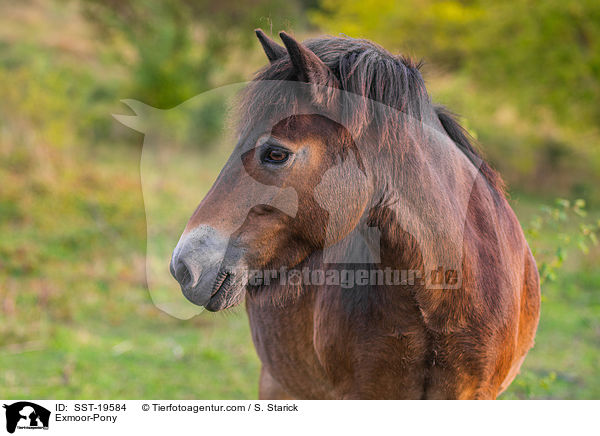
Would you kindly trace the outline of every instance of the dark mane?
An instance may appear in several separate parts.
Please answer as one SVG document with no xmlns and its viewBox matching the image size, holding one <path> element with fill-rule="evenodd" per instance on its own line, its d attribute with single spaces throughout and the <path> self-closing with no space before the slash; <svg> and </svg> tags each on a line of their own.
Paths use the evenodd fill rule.
<svg viewBox="0 0 600 436">
<path fill-rule="evenodd" d="M 319 57 L 333 73 L 341 90 L 353 94 L 365 97 L 364 101 L 375 101 L 389 108 L 394 115 L 386 116 L 374 115 L 371 106 L 365 103 L 362 107 L 341 107 L 349 126 L 353 126 L 353 134 L 361 134 L 375 122 L 382 136 L 382 143 L 398 143 L 400 131 L 398 124 L 397 111 L 405 115 L 405 119 L 413 120 L 436 127 L 438 120 L 445 132 L 463 153 L 478 166 L 481 173 L 490 184 L 500 193 L 504 192 L 504 185 L 502 179 L 482 158 L 472 144 L 468 134 L 445 108 L 432 105 L 420 70 L 421 64 L 407 57 L 393 55 L 380 46 L 370 41 L 345 37 L 325 37 L 305 40 L 303 44 Z M 296 72 L 288 54 L 285 55 L 260 71 L 242 97 L 240 104 L 241 126 L 242 130 L 251 125 L 253 119 L 269 119 L 269 113 L 277 110 L 282 107 L 296 107 L 297 103 L 295 96 L 276 85 L 258 86 L 262 81 L 297 81 Z"/>
<path fill-rule="evenodd" d="M 435 111 L 445 131 L 452 140 L 471 161 L 473 161 L 481 173 L 494 188 L 501 193 L 505 195 L 505 186 L 504 182 L 498 173 L 482 158 L 480 154 L 473 145 L 473 142 L 471 137 L 464 127 L 462 127 L 456 119 L 455 115 L 446 108 L 439 105 L 435 107 Z"/>
</svg>

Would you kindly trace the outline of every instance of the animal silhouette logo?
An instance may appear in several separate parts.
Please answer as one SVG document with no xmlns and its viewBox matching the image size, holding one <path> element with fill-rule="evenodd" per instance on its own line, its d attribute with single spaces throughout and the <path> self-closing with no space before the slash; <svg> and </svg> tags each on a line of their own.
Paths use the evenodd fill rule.
<svg viewBox="0 0 600 436">
<path fill-rule="evenodd" d="M 218 100 L 221 106 L 233 108 L 241 95 L 257 86 L 275 90 L 280 97 L 266 105 L 265 113 L 250 115 L 250 108 L 232 117 L 231 122 L 240 117 L 241 129 L 223 128 L 220 136 L 212 141 L 213 145 L 232 146 L 234 150 L 225 164 L 225 174 L 234 174 L 237 185 L 243 187 L 244 195 L 237 197 L 235 217 L 230 215 L 228 229 L 240 229 L 252 209 L 258 205 L 267 205 L 295 218 L 301 206 L 297 191 L 288 184 L 276 185 L 244 164 L 276 125 L 296 117 L 319 117 L 341 126 L 353 143 L 347 155 L 342 155 L 326 169 L 314 190 L 311 204 L 329 213 L 324 228 L 322 260 L 329 265 L 367 265 L 374 267 L 381 263 L 381 228 L 374 225 L 373 217 L 395 222 L 409 238 L 422 259 L 423 280 L 427 290 L 461 289 L 464 230 L 473 188 L 479 176 L 480 161 L 464 154 L 444 131 L 437 117 L 422 119 L 356 94 L 340 90 L 331 91 L 342 111 L 332 111 L 325 107 L 304 106 L 293 103 L 314 91 L 314 84 L 272 80 L 267 81 L 237 83 L 205 92 L 170 109 L 157 109 L 136 100 L 122 100 L 135 115 L 112 115 L 122 124 L 144 134 L 140 171 L 147 227 L 146 283 L 154 304 L 166 313 L 181 319 L 188 319 L 198 314 L 209 293 L 191 303 L 173 287 L 169 266 L 174 254 L 163 241 L 174 240 L 183 233 L 173 222 L 183 222 L 190 215 L 174 209 L 165 215 L 165 196 L 169 194 L 169 186 L 203 186 L 197 168 L 207 168 L 206 158 L 217 156 L 198 146 L 206 135 L 195 136 L 204 128 L 198 125 L 202 108 L 209 108 Z M 400 165 L 375 188 L 375 176 L 380 177 L 379 164 L 384 161 L 374 158 L 387 150 L 376 151 L 380 129 L 404 150 L 417 150 L 409 144 L 418 144 L 419 158 L 425 165 L 416 175 Z M 225 234 L 215 250 L 196 250 L 193 255 L 197 264 L 205 265 L 205 278 L 222 270 L 222 264 L 211 253 L 227 252 L 230 234 Z M 366 132 L 354 119 L 355 108 L 366 108 L 375 130 Z M 347 218 L 356 212 L 350 206 L 363 207 L 363 214 L 350 233 L 344 234 L 350 226 Z M 194 146 L 170 147 L 189 135 Z M 244 264 L 235 267 L 239 283 L 244 282 Z M 249 146 L 239 143 L 245 137 L 254 138 Z M 352 195 L 367 199 L 367 203 L 352 200 Z M 184 197 L 177 189 L 172 192 L 174 198 Z M 370 159 L 374 162 L 371 166 L 364 164 Z M 453 192 L 452 196 L 442 195 L 443 192 Z M 194 127 L 188 134 L 187 124 Z M 432 201 L 425 193 L 436 196 Z M 435 199 L 437 207 L 430 207 Z"/>
<path fill-rule="evenodd" d="M 2 405 L 6 410 L 6 428 L 9 433 L 14 433 L 17 428 L 22 429 L 48 429 L 50 416 L 51 412 L 45 408 L 34 403 L 25 401 L 21 401 L 8 405 Z"/>
</svg>

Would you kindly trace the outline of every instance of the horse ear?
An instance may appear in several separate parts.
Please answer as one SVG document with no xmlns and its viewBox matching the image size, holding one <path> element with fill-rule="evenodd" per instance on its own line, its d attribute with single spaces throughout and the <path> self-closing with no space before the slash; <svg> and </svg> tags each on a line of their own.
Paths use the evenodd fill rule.
<svg viewBox="0 0 600 436">
<path fill-rule="evenodd" d="M 326 100 L 331 98 L 335 88 L 340 88 L 338 81 L 329 67 L 314 53 L 309 49 L 284 32 L 280 32 L 280 36 L 285 46 L 298 75 L 298 80 L 307 83 L 323 86 L 328 88 L 326 92 L 314 90 L 313 95 L 317 104 L 328 104 Z"/>
<path fill-rule="evenodd" d="M 283 31 L 279 34 L 290 56 L 292 62 L 297 71 L 299 80 L 304 82 L 321 84 L 325 85 L 328 80 L 330 75 L 332 75 L 331 71 L 317 55 Z"/>
<path fill-rule="evenodd" d="M 260 29 L 255 29 L 256 35 L 260 42 L 267 57 L 271 63 L 273 63 L 287 54 L 286 49 L 271 39 Z"/>
</svg>

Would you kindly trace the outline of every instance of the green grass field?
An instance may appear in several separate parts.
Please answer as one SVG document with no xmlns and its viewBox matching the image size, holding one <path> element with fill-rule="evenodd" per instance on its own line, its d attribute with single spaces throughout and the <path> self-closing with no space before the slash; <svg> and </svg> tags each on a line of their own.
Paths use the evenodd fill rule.
<svg viewBox="0 0 600 436">
<path fill-rule="evenodd" d="M 13 164 L 2 166 L 0 175 L 10 189 L 1 201 L 0 280 L 0 398 L 120 398 L 231 399 L 256 398 L 259 364 L 250 337 L 245 311 L 241 308 L 225 313 L 212 314 L 205 312 L 190 320 L 179 320 L 164 314 L 153 305 L 144 278 L 146 224 L 139 175 L 139 152 L 131 148 L 99 148 L 94 151 L 76 154 L 71 162 L 64 162 L 63 170 L 49 176 L 35 173 L 29 179 L 17 178 Z M 600 398 L 599 360 L 600 356 L 600 272 L 594 269 L 597 252 L 584 259 L 572 257 L 556 281 L 544 285 L 542 315 L 536 345 L 525 362 L 522 372 L 502 398 L 508 399 L 537 398 Z M 178 206 L 183 217 L 191 212 L 216 175 L 225 155 L 221 152 L 209 154 L 198 186 L 179 187 L 168 184 L 160 185 L 158 198 L 165 198 L 165 214 Z M 512 203 L 525 223 L 538 207 L 539 199 L 513 194 Z M 35 167 L 37 156 L 22 156 L 21 166 Z"/>
</svg>

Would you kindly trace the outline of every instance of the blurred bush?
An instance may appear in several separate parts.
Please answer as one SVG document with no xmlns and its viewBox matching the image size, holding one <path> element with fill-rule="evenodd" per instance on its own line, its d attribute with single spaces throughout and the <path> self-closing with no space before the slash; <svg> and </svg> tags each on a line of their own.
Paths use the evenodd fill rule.
<svg viewBox="0 0 600 436">
<path fill-rule="evenodd" d="M 434 98 L 468 117 L 470 130 L 476 132 L 493 164 L 500 169 L 512 188 L 556 195 L 585 197 L 591 204 L 600 201 L 599 193 L 594 188 L 600 181 L 600 104 L 600 1 L 584 0 L 576 2 L 515 0 L 499 2 L 490 0 L 410 0 L 399 2 L 391 0 L 320 0 L 320 8 L 311 10 L 310 16 L 314 24 L 334 34 L 344 33 L 350 36 L 372 39 L 389 49 L 426 59 L 425 70 L 429 88 Z"/>
<path fill-rule="evenodd" d="M 586 219 L 587 213 L 584 200 L 578 199 L 573 202 L 566 199 L 556 199 L 553 206 L 542 205 L 539 209 L 539 213 L 535 215 L 525 229 L 525 233 L 537 262 L 540 275 L 540 282 L 542 287 L 546 281 L 556 281 L 558 273 L 563 266 L 568 254 L 575 249 L 586 255 L 589 253 L 591 247 L 598 247 L 598 237 L 600 233 L 600 219 L 595 222 Z"/>
<path fill-rule="evenodd" d="M 252 29 L 261 26 L 288 27 L 299 23 L 289 21 L 288 17 L 299 16 L 300 7 L 298 1 L 258 0 L 250 3 L 239 0 L 212 1 L 172 0 L 168 2 L 156 0 L 129 1 L 109 0 L 83 0 L 82 5 L 84 17 L 95 26 L 97 33 L 106 44 L 112 44 L 114 59 L 126 66 L 129 74 L 129 81 L 122 90 L 123 94 L 158 108 L 165 109 L 173 107 L 202 92 L 224 84 L 248 79 L 248 72 L 235 66 L 242 64 L 251 43 L 256 43 Z M 191 135 L 180 140 L 193 142 L 199 146 L 209 144 L 223 128 L 226 107 L 216 100 L 210 107 L 199 107 L 196 114 L 189 118 L 193 123 L 179 130 Z M 177 124 L 186 120 L 172 120 Z"/>
<path fill-rule="evenodd" d="M 213 1 L 172 0 L 167 2 L 156 0 L 129 1 L 109 0 L 84 0 L 82 4 L 84 16 L 93 24 L 105 42 L 120 41 L 120 46 L 115 46 L 118 60 L 128 65 L 132 80 L 129 90 L 132 96 L 158 108 L 169 108 L 203 91 L 225 83 L 229 80 L 241 80 L 245 75 L 235 71 L 226 71 L 225 67 L 232 54 L 239 55 L 253 40 L 252 29 L 260 25 L 266 16 L 271 21 L 263 24 L 274 25 L 278 28 L 292 25 L 286 17 L 297 15 L 299 6 L 295 1 L 259 0 L 249 3 L 238 0 Z"/>
<path fill-rule="evenodd" d="M 427 61 L 451 71 L 466 69 L 480 82 L 487 86 L 500 87 L 522 104 L 524 108 L 547 106 L 558 115 L 573 121 L 597 122 L 600 118 L 600 45 L 600 3 L 594 0 L 571 2 L 556 0 L 533 2 L 529 0 L 515 0 L 500 2 L 489 0 L 411 0 L 400 2 L 389 0 L 321 0 L 322 10 L 313 12 L 312 16 L 315 23 L 331 31 L 372 38 L 389 48 L 426 57 Z"/>
</svg>

